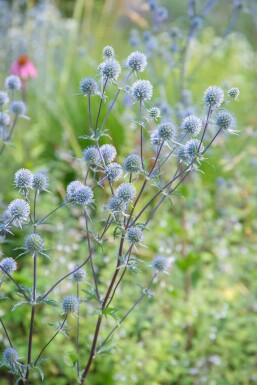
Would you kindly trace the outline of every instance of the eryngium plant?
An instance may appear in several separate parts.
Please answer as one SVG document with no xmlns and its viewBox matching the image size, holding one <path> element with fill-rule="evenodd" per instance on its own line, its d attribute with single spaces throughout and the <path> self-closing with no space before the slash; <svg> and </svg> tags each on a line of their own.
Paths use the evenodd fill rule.
<svg viewBox="0 0 257 385">
<path fill-rule="evenodd" d="M 147 284 L 143 283 L 141 292 L 132 307 L 117 319 L 117 325 L 110 329 L 107 335 L 101 335 L 101 329 L 106 317 L 111 316 L 115 318 L 118 308 L 111 307 L 118 289 L 127 274 L 139 271 L 139 257 L 141 244 L 145 242 L 145 235 L 156 215 L 191 173 L 199 171 L 206 158 L 207 151 L 217 137 L 229 133 L 235 133 L 235 119 L 225 107 L 232 99 L 238 99 L 239 90 L 235 88 L 231 89 L 226 96 L 219 86 L 211 86 L 205 91 L 202 99 L 204 111 L 200 116 L 190 115 L 184 118 L 178 126 L 172 122 L 161 118 L 159 109 L 152 105 L 153 87 L 150 81 L 138 79 L 140 73 L 146 68 L 147 60 L 143 53 L 137 52 L 131 53 L 127 60 L 127 69 L 123 80 L 120 80 L 121 67 L 111 46 L 103 50 L 105 60 L 98 67 L 100 79 L 91 77 L 85 78 L 80 82 L 80 90 L 87 104 L 87 128 L 81 137 L 91 144 L 83 149 L 81 161 L 87 164 L 86 174 L 68 184 L 62 203 L 42 218 L 38 216 L 38 202 L 42 193 L 48 189 L 48 180 L 44 173 L 33 174 L 29 169 L 19 169 L 14 176 L 15 188 L 23 196 L 12 201 L 2 216 L 1 231 L 4 236 L 11 237 L 15 227 L 26 231 L 21 252 L 4 258 L 0 261 L 1 283 L 11 281 L 22 300 L 14 305 L 13 310 L 22 305 L 24 313 L 30 312 L 30 328 L 28 332 L 27 357 L 20 357 L 15 335 L 10 336 L 3 320 L 0 319 L 6 338 L 7 345 L 3 350 L 2 365 L 8 368 L 10 373 L 17 377 L 17 381 L 29 385 L 31 371 L 38 370 L 43 380 L 43 364 L 48 347 L 60 332 L 68 336 L 68 319 L 77 316 L 75 345 L 77 354 L 75 363 L 77 380 L 82 385 L 86 380 L 93 362 L 104 349 L 111 351 L 107 344 L 118 327 L 144 298 L 152 295 L 151 288 L 158 280 L 159 274 L 169 273 L 170 259 L 164 255 L 155 255 L 151 263 L 144 267 L 152 271 L 151 279 Z M 44 223 L 64 206 L 76 209 L 84 219 L 83 229 L 88 249 L 86 257 L 78 262 L 76 267 L 57 279 L 50 287 L 46 281 L 43 294 L 38 292 L 38 260 L 45 257 L 50 258 L 54 251 L 46 248 Z M 100 144 L 103 139 L 110 139 L 105 126 L 121 91 L 129 94 L 133 102 L 132 106 L 137 112 L 138 141 L 139 145 L 128 148 L 126 156 L 123 160 L 111 143 Z M 33 344 L 35 319 L 38 313 L 38 307 L 53 305 L 59 309 L 59 318 L 55 326 L 55 331 L 46 344 L 42 344 L 40 351 L 34 351 Z M 97 316 L 94 334 L 88 354 L 79 333 L 83 328 L 87 328 L 88 322 L 94 322 L 92 316 L 85 317 L 85 307 L 89 305 Z M 114 265 L 109 263 L 107 267 L 111 275 L 110 281 L 103 283 L 101 272 L 97 267 L 101 248 L 115 256 Z M 15 279 L 13 274 L 16 269 L 21 269 L 25 259 L 27 264 L 31 262 L 32 287 L 23 286 Z M 55 294 L 54 289 L 70 278 L 76 288 L 76 294 L 69 292 L 61 298 Z M 117 91 L 105 114 L 102 114 L 109 87 L 116 87 Z M 90 286 L 90 297 L 83 295 L 79 286 L 86 281 Z M 97 114 L 93 116 L 91 103 L 98 105 Z M 102 207 L 100 220 L 93 212 Z M 21 264 L 15 261 L 20 255 L 24 255 Z M 136 82 L 131 78 L 136 75 Z"/>
</svg>

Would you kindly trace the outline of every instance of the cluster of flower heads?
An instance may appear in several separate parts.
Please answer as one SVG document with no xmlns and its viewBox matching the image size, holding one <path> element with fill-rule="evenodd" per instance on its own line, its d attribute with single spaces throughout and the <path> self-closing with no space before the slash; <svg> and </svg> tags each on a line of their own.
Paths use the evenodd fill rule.
<svg viewBox="0 0 257 385">
<path fill-rule="evenodd" d="M 78 181 L 72 181 L 67 187 L 66 201 L 68 202 L 72 202 L 82 206 L 86 206 L 93 202 L 93 192 L 91 188 L 85 185 L 82 182 Z"/>
</svg>

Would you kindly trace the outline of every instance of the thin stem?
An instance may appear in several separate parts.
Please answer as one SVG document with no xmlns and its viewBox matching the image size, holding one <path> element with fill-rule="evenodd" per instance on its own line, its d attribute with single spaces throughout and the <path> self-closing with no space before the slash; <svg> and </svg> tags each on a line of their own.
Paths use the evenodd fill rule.
<svg viewBox="0 0 257 385">
<path fill-rule="evenodd" d="M 57 331 L 53 336 L 42 349 L 34 362 L 35 367 L 36 365 L 44 351 L 60 332 L 63 328 L 67 319 L 68 315 L 68 314 L 69 313 L 65 314 L 65 317 L 60 327 Z"/>
<path fill-rule="evenodd" d="M 66 204 L 68 203 L 64 202 L 61 204 L 49 213 L 37 223 L 36 224 L 37 226 L 43 223 L 45 220 L 47 218 L 61 208 L 65 206 L 66 206 Z"/>
<path fill-rule="evenodd" d="M 90 129 L 93 129 L 92 115 L 91 108 L 91 99 L 89 94 L 88 97 L 88 107 L 89 115 Z"/>
<path fill-rule="evenodd" d="M 79 342 L 80 324 L 80 306 L 78 307 L 77 320 L 76 338 L 76 344 L 77 362 L 77 376 L 79 377 L 80 370 L 79 357 Z M 77 297 L 78 301 L 80 301 L 79 284 L 79 282 L 77 282 Z"/>
<path fill-rule="evenodd" d="M 0 318 L 0 322 L 4 330 L 6 336 L 11 347 L 13 347 L 13 345 L 10 338 L 6 328 L 2 319 L 3 318 Z"/>
<path fill-rule="evenodd" d="M 32 349 L 32 342 L 34 327 L 35 310 L 35 306 L 33 304 L 31 311 L 30 331 L 29 334 L 28 350 L 27 361 L 27 368 L 25 380 L 25 384 L 28 385 L 30 370 L 31 359 Z"/>
<path fill-rule="evenodd" d="M 107 85 L 108 79 L 109 78 L 106 78 L 103 88 L 102 92 L 101 99 L 99 107 L 96 121 L 95 126 L 95 132 L 97 129 L 99 120 L 102 107 L 104 95 L 105 89 Z"/>
<path fill-rule="evenodd" d="M 141 99 L 139 104 L 140 114 L 140 154 L 142 167 L 143 171 L 145 169 L 144 165 L 143 156 L 143 130 L 142 113 L 142 103 Z"/>
<path fill-rule="evenodd" d="M 0 269 L 10 278 L 17 287 L 19 290 L 23 295 L 25 299 L 29 302 L 30 302 L 30 299 L 22 288 L 19 284 L 5 269 L 0 265 Z"/>
</svg>

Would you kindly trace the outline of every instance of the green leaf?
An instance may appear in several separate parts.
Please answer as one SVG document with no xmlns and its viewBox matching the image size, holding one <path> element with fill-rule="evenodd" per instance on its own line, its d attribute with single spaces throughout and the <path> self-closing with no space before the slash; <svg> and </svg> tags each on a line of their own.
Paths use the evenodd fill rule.
<svg viewBox="0 0 257 385">
<path fill-rule="evenodd" d="M 25 304 L 31 304 L 29 302 L 24 300 L 25 301 L 21 301 L 17 303 L 13 306 L 12 311 L 16 310 L 17 308 Z"/>
<path fill-rule="evenodd" d="M 103 315 L 105 315 L 107 319 L 107 316 L 111 316 L 114 320 L 118 321 L 118 317 L 116 315 L 116 311 L 117 313 L 118 309 L 110 307 L 108 307 L 106 308 L 101 311 Z"/>
</svg>

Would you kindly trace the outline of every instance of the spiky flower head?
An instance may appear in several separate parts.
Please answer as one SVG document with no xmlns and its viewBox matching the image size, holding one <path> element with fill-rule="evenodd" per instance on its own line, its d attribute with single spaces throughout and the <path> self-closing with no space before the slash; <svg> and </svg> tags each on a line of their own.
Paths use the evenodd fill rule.
<svg viewBox="0 0 257 385">
<path fill-rule="evenodd" d="M 31 233 L 26 236 L 24 245 L 25 247 L 26 252 L 30 252 L 32 253 L 37 252 L 39 253 L 43 251 L 44 247 L 44 240 L 39 234 L 35 233 Z"/>
<path fill-rule="evenodd" d="M 78 181 L 71 181 L 67 187 L 66 201 L 69 202 L 73 201 L 75 199 L 75 195 L 78 190 L 84 186 L 82 182 Z"/>
<path fill-rule="evenodd" d="M 98 149 L 97 148 L 93 146 L 88 146 L 90 147 L 85 148 L 83 152 L 83 156 L 86 162 L 88 162 L 90 164 L 94 164 L 94 165 L 98 164 L 100 160 L 99 153 Z"/>
<path fill-rule="evenodd" d="M 3 91 L 0 91 L 0 106 L 5 105 L 9 103 L 9 98 L 7 93 Z"/>
<path fill-rule="evenodd" d="M 0 112 L 0 128 L 3 127 L 5 127 L 9 125 L 10 123 L 10 119 L 9 115 L 3 112 Z"/>
<path fill-rule="evenodd" d="M 111 58 L 115 56 L 115 53 L 113 47 L 109 46 L 105 46 L 107 47 L 104 47 L 103 51 L 103 55 L 104 59 L 108 59 Z"/>
<path fill-rule="evenodd" d="M 5 81 L 5 86 L 7 90 L 13 90 L 11 91 L 18 90 L 21 88 L 21 81 L 19 77 L 15 75 L 11 75 L 7 77 Z"/>
<path fill-rule="evenodd" d="M 80 205 L 85 206 L 91 203 L 93 199 L 93 192 L 91 188 L 83 185 L 83 186 L 76 191 L 74 195 L 74 202 Z"/>
<path fill-rule="evenodd" d="M 98 68 L 104 80 L 117 80 L 120 74 L 121 70 L 120 64 L 119 63 L 116 59 L 110 58 L 103 62 Z"/>
<path fill-rule="evenodd" d="M 163 122 L 165 123 L 161 123 L 158 127 L 158 135 L 161 140 L 168 141 L 174 140 L 176 136 L 176 128 L 173 123 L 169 122 Z"/>
<path fill-rule="evenodd" d="M 178 158 L 186 163 L 187 163 L 191 160 L 190 159 L 185 148 L 185 146 L 182 146 L 178 148 L 177 152 L 177 156 Z"/>
<path fill-rule="evenodd" d="M 146 100 L 150 100 L 152 98 L 153 92 L 153 87 L 151 83 L 147 80 L 138 80 L 132 85 L 131 90 L 131 94 L 133 98 L 137 101 L 142 102 Z"/>
<path fill-rule="evenodd" d="M 235 120 L 233 116 L 230 112 L 225 110 L 222 110 L 218 112 L 216 119 L 216 124 L 219 128 L 220 129 L 226 131 L 231 131 L 231 130 L 235 125 Z"/>
<path fill-rule="evenodd" d="M 18 361 L 19 357 L 18 353 L 16 349 L 12 347 L 10 347 L 6 349 L 5 350 L 3 353 L 3 363 L 8 366 L 12 366 L 16 364 Z"/>
<path fill-rule="evenodd" d="M 162 142 L 163 141 L 159 138 L 158 131 L 159 130 L 155 130 L 151 133 L 150 138 L 150 139 L 152 146 L 159 146 Z"/>
<path fill-rule="evenodd" d="M 195 158 L 199 160 L 202 159 L 201 154 L 204 150 L 204 146 L 202 144 L 200 145 L 201 142 L 199 140 L 195 139 L 190 139 L 185 145 L 185 151 L 189 161 L 191 162 Z"/>
<path fill-rule="evenodd" d="M 156 120 L 156 119 L 160 118 L 161 115 L 160 110 L 158 107 L 153 107 L 148 110 L 148 111 L 150 119 Z"/>
<path fill-rule="evenodd" d="M 134 52 L 132 52 L 128 57 L 127 62 L 127 66 L 134 71 L 136 71 L 143 72 L 145 69 L 147 65 L 147 61 L 146 57 L 143 53 L 136 51 Z"/>
<path fill-rule="evenodd" d="M 39 172 L 39 173 L 34 174 L 33 178 L 33 182 L 32 187 L 38 192 L 43 191 L 47 191 L 48 181 L 47 177 L 43 172 Z"/>
<path fill-rule="evenodd" d="M 112 211 L 113 212 L 123 212 L 125 209 L 125 202 L 120 198 L 116 196 L 114 196 L 110 198 L 108 205 L 108 209 Z"/>
<path fill-rule="evenodd" d="M 142 170 L 142 166 L 141 159 L 137 154 L 131 154 L 125 158 L 123 166 L 125 171 L 129 173 L 137 173 L 141 171 Z"/>
<path fill-rule="evenodd" d="M 166 257 L 162 256 L 158 256 L 154 258 L 151 264 L 152 268 L 157 272 L 165 272 L 168 266 L 168 259 Z"/>
<path fill-rule="evenodd" d="M 25 200 L 21 199 L 15 199 L 9 204 L 8 208 L 9 214 L 10 212 L 11 217 L 19 221 L 25 221 L 28 219 L 30 212 L 30 207 L 28 203 Z"/>
<path fill-rule="evenodd" d="M 182 125 L 182 130 L 191 135 L 195 136 L 199 134 L 202 128 L 202 120 L 193 115 L 189 115 L 183 120 Z"/>
<path fill-rule="evenodd" d="M 85 95 L 94 95 L 98 93 L 99 92 L 98 87 L 98 85 L 95 79 L 90 77 L 88 77 L 83 79 L 82 79 L 80 83 L 80 89 L 82 94 Z"/>
<path fill-rule="evenodd" d="M 66 313 L 77 313 L 79 309 L 79 300 L 76 296 L 72 295 L 69 295 L 64 298 L 62 302 L 62 308 L 65 314 Z"/>
<path fill-rule="evenodd" d="M 141 228 L 134 226 L 136 227 L 130 227 L 127 232 L 127 237 L 130 244 L 132 244 L 140 242 L 143 238 L 143 233 Z"/>
<path fill-rule="evenodd" d="M 16 187 L 23 191 L 23 190 L 27 190 L 33 186 L 33 175 L 31 171 L 27 169 L 22 168 L 15 173 L 14 183 Z"/>
<path fill-rule="evenodd" d="M 27 108 L 26 104 L 22 101 L 15 101 L 11 103 L 11 109 L 10 107 L 11 112 L 19 116 L 25 116 L 27 109 Z"/>
<path fill-rule="evenodd" d="M 115 163 L 111 163 L 107 166 L 105 171 L 107 176 L 110 181 L 115 181 L 119 180 L 122 175 L 123 171 L 122 166 L 117 163 L 113 162 Z"/>
<path fill-rule="evenodd" d="M 80 282 L 84 281 L 86 274 L 85 270 L 82 268 L 79 269 L 72 274 L 72 280 L 76 282 Z"/>
<path fill-rule="evenodd" d="M 216 86 L 211 86 L 207 88 L 204 94 L 204 101 L 207 107 L 212 108 L 219 108 L 222 103 L 224 99 L 224 93 L 222 89 L 220 87 Z"/>
<path fill-rule="evenodd" d="M 236 100 L 238 100 L 239 94 L 240 94 L 240 90 L 236 87 L 231 88 L 228 92 L 228 95 L 232 98 Z"/>
<path fill-rule="evenodd" d="M 17 269 L 17 265 L 16 262 L 13 258 L 9 257 L 2 259 L 2 262 L 1 260 L 0 265 L 5 271 L 2 270 L 2 272 L 8 272 L 6 273 L 11 274 Z"/>
<path fill-rule="evenodd" d="M 117 152 L 114 146 L 110 144 L 105 144 L 100 147 L 100 152 L 103 158 L 105 163 L 108 164 L 112 162 L 115 158 L 117 154 Z"/>
<path fill-rule="evenodd" d="M 126 203 L 131 201 L 134 199 L 136 192 L 136 190 L 134 186 L 133 186 L 129 183 L 122 183 L 117 189 L 116 196 L 121 199 Z"/>
</svg>

